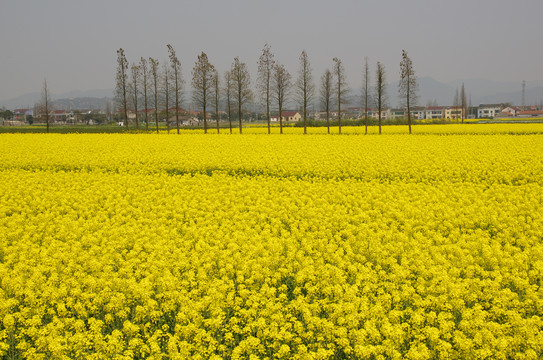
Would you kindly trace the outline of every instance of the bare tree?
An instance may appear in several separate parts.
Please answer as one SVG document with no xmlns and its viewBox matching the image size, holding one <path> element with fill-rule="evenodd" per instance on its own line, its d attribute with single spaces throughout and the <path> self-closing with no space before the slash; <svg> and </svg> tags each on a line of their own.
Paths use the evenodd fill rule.
<svg viewBox="0 0 543 360">
<path fill-rule="evenodd" d="M 209 99 L 209 95 L 213 88 L 213 78 L 215 71 L 215 69 L 213 65 L 209 63 L 207 55 L 203 52 L 202 52 L 195 64 L 192 71 L 193 78 L 192 79 L 193 95 L 192 93 L 194 104 L 203 109 L 204 131 L 207 134 L 207 106 Z"/>
<path fill-rule="evenodd" d="M 456 89 L 455 96 L 453 102 L 454 113 L 452 110 L 451 112 L 451 116 L 453 116 L 457 121 L 458 123 L 457 110 L 460 105 L 460 100 L 458 86 Z"/>
<path fill-rule="evenodd" d="M 250 88 L 250 76 L 247 67 L 246 63 L 240 62 L 238 57 L 235 57 L 231 69 L 231 78 L 235 90 L 235 94 L 238 113 L 239 125 L 240 134 L 242 134 L 242 110 L 243 106 L 252 99 L 252 92 Z"/>
<path fill-rule="evenodd" d="M 364 110 L 364 114 L 365 134 L 369 133 L 368 132 L 368 112 L 370 95 L 369 88 L 370 77 L 368 59 L 369 58 L 365 57 L 365 61 L 363 77 L 363 83 L 364 83 L 363 87 L 362 96 Z"/>
<path fill-rule="evenodd" d="M 158 112 L 158 104 L 159 88 L 158 90 L 159 82 L 159 61 L 153 58 L 149 58 L 150 64 L 150 71 L 152 79 L 153 86 L 154 106 L 154 114 L 156 126 L 156 130 L 157 134 L 159 133 Z"/>
<path fill-rule="evenodd" d="M 136 129 L 139 130 L 138 115 L 138 98 L 139 96 L 138 87 L 140 75 L 141 70 L 139 66 L 134 63 L 131 66 L 131 81 L 129 89 L 134 112 L 135 112 L 135 119 Z"/>
<path fill-rule="evenodd" d="M 170 65 L 172 73 L 173 81 L 173 88 L 175 99 L 175 114 L 176 120 L 177 134 L 181 133 L 180 132 L 179 115 L 179 111 L 182 93 L 181 94 L 183 82 L 181 68 L 181 64 L 172 46 L 169 43 L 167 46 L 169 54 Z"/>
<path fill-rule="evenodd" d="M 215 113 L 216 117 L 217 133 L 220 133 L 220 117 L 219 113 L 220 93 L 220 84 L 219 75 L 218 71 L 215 71 L 213 78 L 213 89 L 214 97 Z"/>
<path fill-rule="evenodd" d="M 149 127 L 148 118 L 148 68 L 146 59 L 142 58 L 141 56 L 140 63 L 139 67 L 140 66 L 142 78 L 142 83 L 143 89 L 142 91 L 144 100 L 144 104 L 145 110 L 144 109 L 145 125 L 147 131 Z"/>
<path fill-rule="evenodd" d="M 381 134 L 382 118 L 382 110 L 385 105 L 386 101 L 386 93 L 385 74 L 385 70 L 384 66 L 381 62 L 377 62 L 376 77 L 375 91 L 375 95 L 377 103 L 378 112 L 378 116 L 379 134 Z"/>
<path fill-rule="evenodd" d="M 471 92 L 470 90 L 468 101 L 467 108 L 468 115 L 471 119 L 472 101 Z M 541 107 L 542 109 L 543 107 L 543 103 Z"/>
<path fill-rule="evenodd" d="M 164 62 L 162 73 L 162 101 L 164 108 L 166 124 L 168 134 L 170 131 L 170 109 L 171 99 L 172 93 L 171 95 L 172 72 L 170 66 Z"/>
<path fill-rule="evenodd" d="M 273 79 L 272 87 L 274 96 L 278 106 L 280 125 L 280 133 L 283 134 L 282 117 L 282 112 L 283 106 L 286 101 L 290 89 L 291 81 L 291 76 L 286 69 L 282 64 L 275 64 L 274 68 Z"/>
<path fill-rule="evenodd" d="M 258 67 L 258 80 L 257 82 L 259 91 L 261 95 L 266 101 L 266 113 L 268 125 L 268 134 L 272 133 L 271 132 L 270 105 L 271 85 L 275 62 L 273 53 L 271 51 L 271 47 L 266 43 L 263 50 L 259 60 Z"/>
<path fill-rule="evenodd" d="M 461 111 L 461 121 L 463 125 L 464 121 L 466 111 L 467 101 L 464 83 L 462 83 L 460 95 Z"/>
<path fill-rule="evenodd" d="M 332 101 L 333 85 L 333 76 L 330 70 L 326 69 L 324 73 L 321 77 L 320 92 L 320 99 L 323 110 L 326 112 L 326 119 L 328 131 L 328 134 L 330 134 L 330 109 Z"/>
<path fill-rule="evenodd" d="M 307 134 L 307 127 L 306 123 L 307 115 L 307 108 L 313 100 L 315 89 L 313 82 L 312 76 L 312 72 L 309 60 L 307 53 L 303 50 L 299 58 L 300 63 L 300 67 L 298 73 L 298 77 L 296 83 L 296 91 L 299 103 L 302 106 L 303 112 L 304 134 Z"/>
<path fill-rule="evenodd" d="M 407 113 L 409 130 L 409 134 L 413 133 L 412 132 L 411 108 L 411 104 L 416 104 L 417 100 L 417 91 L 418 85 L 413 66 L 412 61 L 405 50 L 402 50 L 402 60 L 400 63 L 400 72 L 399 93 L 402 100 L 407 109 Z"/>
<path fill-rule="evenodd" d="M 112 108 L 112 104 L 111 99 L 108 98 L 106 101 L 106 110 L 105 108 L 106 114 L 106 119 L 108 123 L 112 118 L 112 112 L 113 114 Z"/>
<path fill-rule="evenodd" d="M 128 107 L 127 100 L 128 78 L 128 62 L 125 55 L 124 51 L 121 47 L 117 52 L 117 63 L 116 86 L 116 99 L 119 106 L 123 108 L 124 114 L 124 119 L 126 128 L 128 131 Z"/>
<path fill-rule="evenodd" d="M 44 80 L 41 95 L 41 100 L 38 106 L 39 112 L 45 114 L 46 126 L 46 132 L 49 133 L 50 125 L 50 113 L 52 109 L 51 103 L 52 104 L 50 92 L 47 84 L 47 80 L 45 78 Z"/>
<path fill-rule="evenodd" d="M 232 119 L 231 108 L 233 92 L 233 85 L 231 77 L 231 72 L 227 70 L 224 74 L 225 85 L 224 90 L 228 118 L 230 131 L 230 134 L 232 134 Z"/>
<path fill-rule="evenodd" d="M 333 71 L 336 78 L 336 92 L 337 96 L 338 116 L 338 120 L 339 134 L 341 134 L 341 104 L 346 103 L 346 96 L 348 91 L 345 77 L 345 73 L 343 65 L 341 60 L 337 58 L 333 58 L 334 64 Z"/>
</svg>

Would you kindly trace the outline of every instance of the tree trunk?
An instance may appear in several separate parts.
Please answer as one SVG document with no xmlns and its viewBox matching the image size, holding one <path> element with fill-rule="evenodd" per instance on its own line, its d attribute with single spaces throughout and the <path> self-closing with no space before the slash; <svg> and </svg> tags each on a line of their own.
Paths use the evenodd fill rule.
<svg viewBox="0 0 543 360">
<path fill-rule="evenodd" d="M 147 90 L 147 85 L 145 85 L 144 93 L 145 117 L 146 131 L 150 130 L 149 129 L 148 118 L 148 107 Z"/>
<path fill-rule="evenodd" d="M 240 134 L 242 134 L 242 114 L 241 109 L 242 111 L 241 102 L 241 96 L 238 96 L 238 112 L 239 126 Z M 238 89 L 238 94 L 241 95 L 239 90 Z"/>
<path fill-rule="evenodd" d="M 279 112 L 280 128 L 280 134 L 283 134 L 282 117 L 282 103 L 280 100 L 279 105 Z"/>
<path fill-rule="evenodd" d="M 203 111 L 204 127 L 204 133 L 207 134 L 207 114 L 205 102 L 204 101 Z"/>
<path fill-rule="evenodd" d="M 327 126 L 328 134 L 330 134 L 330 124 L 329 115 L 329 111 L 327 108 L 326 112 L 326 116 Z"/>
<path fill-rule="evenodd" d="M 136 81 L 134 81 L 134 96 L 135 118 L 136 130 L 139 130 L 138 117 L 138 111 L 137 92 L 137 88 Z"/>
<path fill-rule="evenodd" d="M 269 104 L 270 102 L 269 98 L 270 90 L 270 85 L 269 87 L 270 79 L 270 73 L 268 70 L 267 81 L 266 98 L 267 114 L 268 130 L 268 134 L 271 134 L 271 127 L 270 108 Z"/>
<path fill-rule="evenodd" d="M 341 94 L 341 85 L 339 81 L 339 75 L 338 77 L 338 122 L 339 134 L 341 134 Z"/>
<path fill-rule="evenodd" d="M 126 96 L 126 85 L 123 81 L 123 98 L 124 112 L 125 124 L 125 128 L 128 132 L 128 114 Z M 124 79 L 124 76 L 123 77 Z"/>
<path fill-rule="evenodd" d="M 218 95 L 216 95 L 215 113 L 216 113 L 217 131 L 217 133 L 220 133 L 220 126 L 219 109 L 218 111 L 219 106 L 219 102 Z"/>
<path fill-rule="evenodd" d="M 379 94 L 378 105 L 378 118 L 379 130 L 379 134 L 381 134 L 381 121 L 382 111 L 381 102 L 381 94 Z"/>
<path fill-rule="evenodd" d="M 306 106 L 307 100 L 305 94 L 304 96 L 304 103 L 303 116 L 304 120 L 303 118 L 304 124 L 304 134 L 307 134 L 306 116 Z"/>
<path fill-rule="evenodd" d="M 365 105 L 364 103 L 365 109 L 365 134 L 369 133 L 368 132 L 368 85 L 366 80 L 365 85 Z M 367 74 L 366 77 L 367 79 Z"/>
<path fill-rule="evenodd" d="M 233 132 L 232 125 L 231 106 L 230 99 L 230 94 L 228 94 L 227 97 L 227 106 L 228 116 L 229 124 L 230 134 L 234 133 Z"/>
<path fill-rule="evenodd" d="M 407 94 L 406 98 L 407 106 L 408 118 L 409 134 L 413 133 L 412 132 L 411 122 L 410 103 L 410 76 L 408 76 L 407 79 Z"/>
<path fill-rule="evenodd" d="M 159 133 L 158 114 L 158 86 L 155 78 L 155 92 L 154 96 L 155 104 L 154 108 L 156 127 L 156 131 L 158 135 Z"/>
<path fill-rule="evenodd" d="M 179 115 L 179 85 L 178 72 L 176 68 L 175 78 L 175 82 L 176 100 L 175 99 L 176 106 L 176 111 L 175 109 L 176 118 L 177 134 L 180 134 Z"/>
</svg>

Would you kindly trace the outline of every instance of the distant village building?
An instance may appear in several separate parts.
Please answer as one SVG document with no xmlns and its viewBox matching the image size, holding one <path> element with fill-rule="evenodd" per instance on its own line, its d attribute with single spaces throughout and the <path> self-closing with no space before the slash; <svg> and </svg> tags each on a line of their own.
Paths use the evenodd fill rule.
<svg viewBox="0 0 543 360">
<path fill-rule="evenodd" d="M 282 121 L 289 122 L 295 122 L 300 121 L 302 117 L 301 116 L 299 112 L 293 111 L 284 111 L 282 112 L 281 113 L 281 117 Z M 270 117 L 270 121 L 274 121 L 275 122 L 279 121 L 279 116 L 277 115 L 273 115 Z"/>
<path fill-rule="evenodd" d="M 444 118 L 447 119 L 460 119 L 464 117 L 465 117 L 464 111 L 462 107 L 456 107 L 452 106 L 454 107 L 445 107 L 444 112 Z"/>
<path fill-rule="evenodd" d="M 539 117 L 543 117 L 543 110 L 522 110 L 524 111 L 520 111 L 517 113 L 517 117 L 522 118 Z"/>
<path fill-rule="evenodd" d="M 432 107 L 426 107 L 424 113 L 424 118 L 427 119 L 442 119 L 444 116 L 444 107 L 440 106 L 434 106 Z"/>
<path fill-rule="evenodd" d="M 416 119 L 420 120 L 425 119 L 425 108 L 423 107 L 412 107 L 411 110 L 411 116 Z"/>
<path fill-rule="evenodd" d="M 363 110 L 359 107 L 348 107 L 345 111 L 345 112 L 350 118 L 357 119 L 362 117 L 363 115 Z"/>
<path fill-rule="evenodd" d="M 31 109 L 16 109 L 14 110 L 13 111 L 13 116 L 12 121 L 18 121 L 24 123 L 28 122 L 29 117 L 33 117 L 33 110 Z"/>
<path fill-rule="evenodd" d="M 498 114 L 506 107 L 505 104 L 480 104 L 478 108 L 477 113 L 477 117 L 480 118 L 494 118 Z"/>
<path fill-rule="evenodd" d="M 406 112 L 402 109 L 390 109 L 390 118 L 392 119 L 403 118 L 406 116 Z"/>
<path fill-rule="evenodd" d="M 503 109 L 502 109 L 500 113 L 496 114 L 496 117 L 516 117 L 521 110 L 520 108 L 514 106 L 510 106 Z"/>
</svg>

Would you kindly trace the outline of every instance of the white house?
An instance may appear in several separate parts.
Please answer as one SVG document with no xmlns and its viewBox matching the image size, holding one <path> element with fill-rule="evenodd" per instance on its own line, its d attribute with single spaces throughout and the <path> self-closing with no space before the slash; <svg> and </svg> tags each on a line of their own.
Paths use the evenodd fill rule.
<svg viewBox="0 0 543 360">
<path fill-rule="evenodd" d="M 423 107 L 415 107 L 411 109 L 411 116 L 419 120 L 424 119 L 425 113 L 425 108 Z"/>
<path fill-rule="evenodd" d="M 293 111 L 282 111 L 281 114 L 282 121 L 291 122 L 295 122 L 301 120 L 301 116 L 299 112 Z M 279 121 L 279 117 L 277 115 L 273 115 L 272 117 L 271 115 L 270 121 Z"/>
<path fill-rule="evenodd" d="M 440 119 L 444 117 L 444 107 L 436 106 L 432 107 L 426 107 L 424 112 L 424 118 L 427 119 Z"/>
<path fill-rule="evenodd" d="M 503 104 L 482 104 L 478 106 L 477 117 L 480 118 L 492 118 L 494 117 L 502 111 L 505 107 Z"/>
<path fill-rule="evenodd" d="M 497 115 L 501 117 L 516 117 L 518 113 L 519 113 L 521 109 L 517 107 L 513 106 L 509 106 L 501 110 L 502 111 L 498 114 Z"/>
</svg>

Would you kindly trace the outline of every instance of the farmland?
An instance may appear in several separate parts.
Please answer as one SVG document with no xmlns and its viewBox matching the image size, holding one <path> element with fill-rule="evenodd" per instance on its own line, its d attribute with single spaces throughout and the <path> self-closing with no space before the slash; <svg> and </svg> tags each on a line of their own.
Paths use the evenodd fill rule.
<svg viewBox="0 0 543 360">
<path fill-rule="evenodd" d="M 543 124 L 472 125 L 418 126 L 410 137 L 404 127 L 386 127 L 383 135 L 362 135 L 363 128 L 344 128 L 345 136 L 325 135 L 326 128 L 310 129 L 311 135 L 302 136 L 300 128 L 288 128 L 285 135 L 266 135 L 267 128 L 244 129 L 244 134 L 203 134 L 196 129 L 180 134 L 1 134 L 0 143 L 0 357 L 8 359 L 222 359 L 539 359 L 543 352 Z"/>
</svg>

